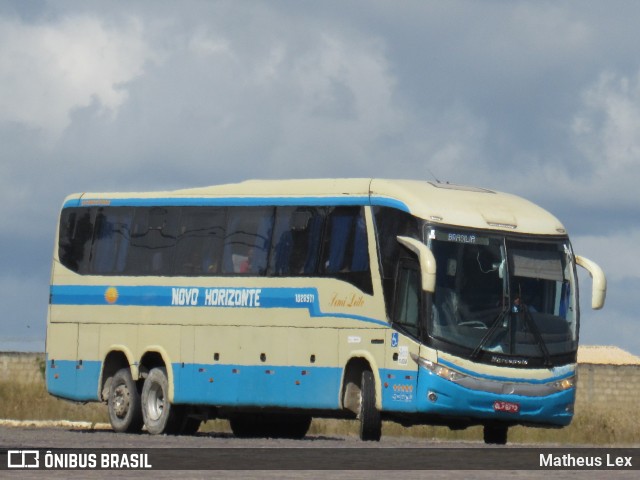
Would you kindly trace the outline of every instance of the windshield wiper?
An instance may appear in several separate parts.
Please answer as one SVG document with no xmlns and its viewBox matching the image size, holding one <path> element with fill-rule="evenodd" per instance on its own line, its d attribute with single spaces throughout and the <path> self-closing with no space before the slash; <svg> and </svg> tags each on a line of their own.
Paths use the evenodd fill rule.
<svg viewBox="0 0 640 480">
<path fill-rule="evenodd" d="M 525 323 L 529 326 L 530 330 L 539 346 L 543 354 L 544 358 L 544 365 L 547 367 L 551 367 L 552 365 L 549 353 L 543 338 L 530 312 L 527 306 L 523 304 L 521 306 L 521 310 L 524 314 Z"/>
<path fill-rule="evenodd" d="M 529 328 L 537 343 L 544 357 L 544 364 L 547 368 L 552 366 L 550 355 L 541 334 L 526 305 L 521 305 L 520 310 L 523 314 L 524 319 L 526 324 Z M 506 314 L 509 312 L 509 308 L 505 307 L 498 315 L 487 332 L 483 337 L 478 345 L 471 354 L 471 359 L 476 359 L 481 353 L 486 344 L 493 336 L 493 335 L 500 327 Z"/>
<path fill-rule="evenodd" d="M 478 345 L 471 354 L 471 359 L 476 359 L 480 354 L 484 346 L 498 329 L 501 325 L 505 316 L 509 310 L 508 306 L 505 306 L 495 319 L 487 332 L 483 337 Z"/>
</svg>

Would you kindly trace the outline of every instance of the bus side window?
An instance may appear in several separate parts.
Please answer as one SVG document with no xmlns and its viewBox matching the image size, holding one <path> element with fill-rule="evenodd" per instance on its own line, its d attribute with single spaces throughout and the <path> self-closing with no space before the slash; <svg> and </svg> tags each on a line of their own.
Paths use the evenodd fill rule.
<svg viewBox="0 0 640 480">
<path fill-rule="evenodd" d="M 179 213 L 179 209 L 175 207 L 138 207 L 136 209 L 130 240 L 130 249 L 127 260 L 127 271 L 132 274 L 143 275 L 168 275 L 172 273 L 177 231 L 177 224 Z"/>
<path fill-rule="evenodd" d="M 400 255 L 403 249 L 397 240 L 397 236 L 407 236 L 411 238 L 422 239 L 419 230 L 417 219 L 411 215 L 403 211 L 387 207 L 374 207 L 374 214 L 376 233 L 381 260 L 383 278 L 392 281 L 394 277 Z"/>
<path fill-rule="evenodd" d="M 226 209 L 217 207 L 183 207 L 181 212 L 176 247 L 175 274 L 182 276 L 190 276 L 213 275 L 220 273 L 220 260 L 222 256 L 224 241 Z"/>
<path fill-rule="evenodd" d="M 328 230 L 325 237 L 324 264 L 326 273 L 347 272 L 358 272 L 368 270 L 368 251 L 365 220 L 361 207 L 337 207 L 329 214 L 328 225 Z"/>
<path fill-rule="evenodd" d="M 133 216 L 133 209 L 126 207 L 105 207 L 97 210 L 94 226 L 94 233 L 91 257 L 91 273 L 108 275 L 122 273 L 125 269 L 131 233 L 131 224 Z"/>
<path fill-rule="evenodd" d="M 327 220 L 327 226 L 324 233 L 323 262 L 323 271 L 325 275 L 343 279 L 355 285 L 367 293 L 372 293 L 372 284 L 369 263 L 367 231 L 363 207 L 336 207 L 330 213 Z"/>
<path fill-rule="evenodd" d="M 397 236 L 407 236 L 411 238 L 421 239 L 417 219 L 408 213 L 397 209 L 386 207 L 374 207 L 374 214 L 376 234 L 380 256 L 381 271 L 386 309 L 390 319 L 393 315 L 392 308 L 394 303 L 395 283 L 395 276 L 401 254 L 404 249 L 397 240 Z"/>
<path fill-rule="evenodd" d="M 91 210 L 88 208 L 68 208 L 63 210 L 60 221 L 60 233 L 59 238 L 58 253 L 60 261 L 64 266 L 75 272 L 80 274 L 87 273 L 93 232 L 93 225 L 91 221 Z"/>
<path fill-rule="evenodd" d="M 274 207 L 230 207 L 227 224 L 223 260 L 223 274 L 242 274 L 265 275 L 267 266 L 267 261 L 270 247 L 274 216 Z"/>
<path fill-rule="evenodd" d="M 300 275 L 312 275 L 316 273 L 322 227 L 324 217 L 321 209 L 307 207 L 278 207 L 277 212 L 273 238 L 273 244 L 270 259 L 270 274 L 278 276 L 289 275 L 293 276 Z"/>
</svg>

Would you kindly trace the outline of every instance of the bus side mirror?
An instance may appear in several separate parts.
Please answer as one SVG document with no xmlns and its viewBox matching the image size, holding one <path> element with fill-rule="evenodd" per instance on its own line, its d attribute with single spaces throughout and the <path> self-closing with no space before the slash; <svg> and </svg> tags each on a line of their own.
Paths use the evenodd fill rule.
<svg viewBox="0 0 640 480">
<path fill-rule="evenodd" d="M 427 292 L 434 293 L 435 291 L 436 275 L 436 262 L 432 252 L 425 244 L 413 238 L 402 236 L 398 236 L 397 241 L 404 246 L 417 255 L 420 265 L 422 280 L 422 289 Z"/>
<path fill-rule="evenodd" d="M 607 288 L 605 275 L 602 269 L 594 262 L 582 256 L 576 255 L 575 259 L 577 264 L 587 270 L 592 279 L 592 308 L 597 310 L 602 308 L 604 306 L 606 294 L 606 288 Z"/>
</svg>

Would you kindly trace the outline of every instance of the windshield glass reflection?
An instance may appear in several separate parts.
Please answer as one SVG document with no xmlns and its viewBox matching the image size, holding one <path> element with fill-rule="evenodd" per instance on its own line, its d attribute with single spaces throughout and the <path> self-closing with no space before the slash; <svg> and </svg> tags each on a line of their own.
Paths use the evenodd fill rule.
<svg viewBox="0 0 640 480">
<path fill-rule="evenodd" d="M 542 359 L 548 365 L 552 356 L 573 352 L 577 347 L 577 328 L 575 310 L 573 267 L 569 243 L 561 241 L 532 242 L 514 240 L 496 236 L 485 237 L 455 232 L 430 231 L 429 242 L 437 263 L 436 288 L 429 328 L 430 336 L 451 344 L 469 349 L 471 357 L 477 358 L 484 354 Z"/>
</svg>

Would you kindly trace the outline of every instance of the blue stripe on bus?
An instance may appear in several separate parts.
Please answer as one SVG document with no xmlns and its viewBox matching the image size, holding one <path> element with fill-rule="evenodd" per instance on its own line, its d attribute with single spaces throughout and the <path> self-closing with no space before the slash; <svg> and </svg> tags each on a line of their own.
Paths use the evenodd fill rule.
<svg viewBox="0 0 640 480">
<path fill-rule="evenodd" d="M 214 364 L 191 364 L 173 363 L 174 403 L 218 406 L 300 408 L 323 410 L 340 409 L 339 398 L 342 369 L 337 367 Z M 539 397 L 499 394 L 471 390 L 421 369 L 419 376 L 414 372 L 390 369 L 380 369 L 382 410 L 388 412 L 410 412 L 458 417 L 567 425 L 571 422 L 573 415 L 571 407 L 575 399 L 575 388 L 544 397 L 544 401 Z M 88 361 L 56 360 L 53 368 L 48 360 L 46 376 L 48 391 L 54 395 L 78 401 L 98 401 L 98 385 L 101 368 L 101 361 Z M 497 401 L 508 401 L 520 405 L 517 413 L 496 412 L 493 404 Z"/>
<path fill-rule="evenodd" d="M 91 361 L 83 360 L 81 364 L 75 360 L 54 360 L 53 366 L 47 359 L 46 372 L 46 383 L 48 392 L 53 395 L 77 401 L 98 401 L 98 385 L 101 369 L 102 361 Z"/>
<path fill-rule="evenodd" d="M 172 367 L 174 386 L 174 403 L 225 406 L 251 407 L 264 406 L 290 408 L 329 409 L 338 409 L 340 385 L 342 369 L 335 367 L 319 367 L 211 364 L 193 364 L 173 363 Z M 50 394 L 77 401 L 98 401 L 98 386 L 102 361 L 83 361 L 81 366 L 76 360 L 55 360 L 54 365 L 48 364 L 46 372 L 47 388 Z"/>
<path fill-rule="evenodd" d="M 403 202 L 393 198 L 373 196 L 350 196 L 346 195 L 337 197 L 195 197 L 177 197 L 143 198 L 136 197 L 126 198 L 82 198 L 67 200 L 62 208 L 90 206 L 100 207 L 113 206 L 119 207 L 124 206 L 140 207 L 145 206 L 235 206 L 357 206 L 364 205 L 381 206 L 395 208 L 410 213 L 409 207 Z"/>
<path fill-rule="evenodd" d="M 323 312 L 320 306 L 318 290 L 314 288 L 258 288 L 236 287 L 186 287 L 164 286 L 115 286 L 71 285 L 52 285 L 50 289 L 50 304 L 55 305 L 83 305 L 104 306 L 108 305 L 168 307 L 182 308 L 187 307 L 218 308 L 302 308 L 308 310 L 310 317 L 328 317 L 350 319 L 385 326 L 389 326 L 386 321 L 349 313 Z"/>
<path fill-rule="evenodd" d="M 406 412 L 420 412 L 420 403 L 426 401 L 426 398 L 419 398 L 418 393 L 418 372 L 414 371 L 390 369 L 381 368 L 379 371 L 381 383 L 381 398 L 383 411 Z"/>
<path fill-rule="evenodd" d="M 342 369 L 335 367 L 319 367 L 252 365 L 208 364 L 187 364 L 173 363 L 174 385 L 174 403 L 181 403 L 224 406 L 301 408 L 316 409 L 338 409 L 340 384 Z"/>
</svg>

